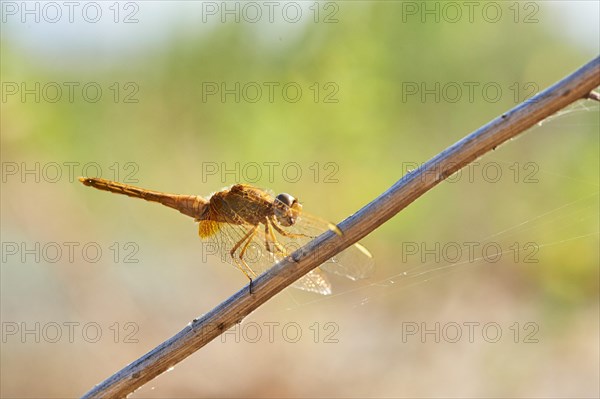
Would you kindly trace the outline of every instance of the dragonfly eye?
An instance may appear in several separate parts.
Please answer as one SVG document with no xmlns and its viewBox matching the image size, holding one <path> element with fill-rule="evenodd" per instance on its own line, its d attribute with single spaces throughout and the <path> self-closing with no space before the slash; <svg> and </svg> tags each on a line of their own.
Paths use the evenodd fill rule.
<svg viewBox="0 0 600 399">
<path fill-rule="evenodd" d="M 294 201 L 296 201 L 296 199 L 290 195 L 286 193 L 282 193 L 278 195 L 277 195 L 276 199 L 280 202 L 289 207 L 291 207 Z"/>
<path fill-rule="evenodd" d="M 274 206 L 274 213 L 279 223 L 284 226 L 291 226 L 295 224 L 300 214 L 302 209 L 302 205 L 292 196 L 286 193 L 281 194 L 277 195 Z"/>
</svg>

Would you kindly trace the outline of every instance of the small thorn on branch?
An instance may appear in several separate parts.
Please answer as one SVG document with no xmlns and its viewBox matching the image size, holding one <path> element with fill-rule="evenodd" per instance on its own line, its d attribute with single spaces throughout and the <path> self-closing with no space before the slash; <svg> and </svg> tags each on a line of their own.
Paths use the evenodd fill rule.
<svg viewBox="0 0 600 399">
<path fill-rule="evenodd" d="M 600 93 L 593 91 L 591 91 L 591 92 L 587 94 L 585 98 L 593 100 L 598 101 L 600 102 Z"/>
</svg>

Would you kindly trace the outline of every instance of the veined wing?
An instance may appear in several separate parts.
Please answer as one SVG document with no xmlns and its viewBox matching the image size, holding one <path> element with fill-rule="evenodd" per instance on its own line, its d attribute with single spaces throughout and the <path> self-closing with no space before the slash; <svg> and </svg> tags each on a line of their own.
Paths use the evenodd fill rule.
<svg viewBox="0 0 600 399">
<path fill-rule="evenodd" d="M 320 218 L 304 213 L 294 225 L 287 227 L 279 226 L 288 236 L 279 233 L 271 224 L 271 220 L 266 221 L 267 227 L 262 223 L 257 226 L 242 222 L 241 218 L 236 217 L 236 211 L 228 207 L 228 213 L 232 215 L 226 222 L 200 221 L 199 231 L 203 239 L 203 246 L 207 253 L 220 255 L 221 260 L 240 268 L 239 259 L 243 252 L 242 259 L 251 271 L 251 275 L 258 275 L 270 267 L 276 262 L 287 256 L 329 228 L 339 233 L 339 229 Z M 298 280 L 292 285 L 296 288 L 325 295 L 331 294 L 331 285 L 324 271 L 355 280 L 369 276 L 374 267 L 374 262 L 369 252 L 359 244 L 355 244 Z M 234 247 L 233 257 L 231 252 Z"/>
<path fill-rule="evenodd" d="M 331 258 L 325 263 L 320 266 L 324 271 L 353 280 L 368 278 L 374 272 L 374 261 L 370 252 L 363 246 L 357 242 L 340 253 Z M 303 212 L 299 220 L 295 225 L 289 228 L 293 231 L 295 230 L 313 238 L 321 234 L 328 229 L 339 235 L 343 234 L 336 225 L 309 213 Z"/>
<path fill-rule="evenodd" d="M 243 267 L 238 260 L 244 244 L 240 244 L 236 250 L 231 255 L 231 250 L 253 230 L 254 226 L 248 224 L 236 225 L 224 223 L 201 221 L 201 229 L 209 229 L 212 234 L 203 238 L 203 248 L 207 254 L 218 255 L 222 261 L 229 263 L 238 268 Z M 263 231 L 257 230 L 255 234 L 249 241 L 243 256 L 243 260 L 251 270 L 251 274 L 258 275 L 289 254 L 293 251 L 291 246 L 283 244 L 279 250 L 273 249 L 267 251 L 267 237 Z M 326 275 L 320 269 L 316 268 L 292 284 L 293 287 L 307 291 L 325 295 L 331 294 L 331 285 Z M 294 244 L 293 249 L 299 248 L 299 244 Z M 281 239 L 280 235 L 276 233 L 279 239 Z"/>
</svg>

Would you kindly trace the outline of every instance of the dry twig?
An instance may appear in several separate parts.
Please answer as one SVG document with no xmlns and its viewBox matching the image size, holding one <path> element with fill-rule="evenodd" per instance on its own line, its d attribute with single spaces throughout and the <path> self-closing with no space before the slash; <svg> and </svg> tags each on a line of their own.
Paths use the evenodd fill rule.
<svg viewBox="0 0 600 399">
<path fill-rule="evenodd" d="M 252 295 L 247 286 L 205 315 L 193 321 L 177 334 L 96 386 L 86 394 L 84 398 L 123 397 L 172 367 L 211 341 L 303 275 L 367 235 L 447 177 L 498 146 L 572 103 L 583 98 L 589 98 L 593 89 L 600 85 L 600 56 L 556 84 L 490 122 L 445 150 L 417 169 L 407 174 L 377 198 L 338 225 L 343 234 L 339 236 L 332 231 L 326 232 L 278 263 L 254 280 Z"/>
</svg>

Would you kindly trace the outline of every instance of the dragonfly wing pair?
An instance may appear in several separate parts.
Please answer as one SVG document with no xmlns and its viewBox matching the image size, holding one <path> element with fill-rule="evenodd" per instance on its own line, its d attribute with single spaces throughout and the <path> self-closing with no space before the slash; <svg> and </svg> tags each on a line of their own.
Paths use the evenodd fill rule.
<svg viewBox="0 0 600 399">
<path fill-rule="evenodd" d="M 283 226 L 270 212 L 263 210 L 276 198 L 269 193 L 252 187 L 247 193 L 243 187 L 238 195 L 246 196 L 241 200 L 234 195 L 215 197 L 218 193 L 211 197 L 205 218 L 199 221 L 199 234 L 204 240 L 203 245 L 207 253 L 218 254 L 222 260 L 232 264 L 245 273 L 249 278 L 253 278 L 328 229 L 337 230 L 334 226 L 323 220 L 304 212 L 289 226 Z M 359 244 L 355 244 L 298 280 L 292 285 L 296 288 L 324 295 L 331 294 L 331 284 L 325 272 L 355 280 L 368 277 L 372 273 L 374 264 L 370 253 Z"/>
</svg>

